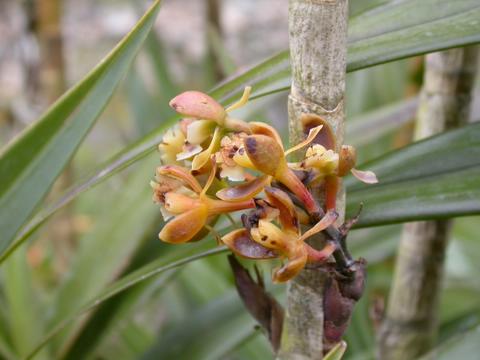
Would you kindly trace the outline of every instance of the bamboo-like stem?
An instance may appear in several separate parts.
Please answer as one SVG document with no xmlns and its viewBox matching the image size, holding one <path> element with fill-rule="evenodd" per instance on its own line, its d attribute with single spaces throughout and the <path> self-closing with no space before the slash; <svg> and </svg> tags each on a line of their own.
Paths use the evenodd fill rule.
<svg viewBox="0 0 480 360">
<path fill-rule="evenodd" d="M 289 117 L 290 143 L 295 144 L 302 140 L 308 132 L 300 120 L 302 113 L 318 115 L 325 119 L 331 126 L 337 139 L 337 146 L 342 146 L 344 134 L 344 104 L 346 61 L 346 46 L 348 11 L 348 0 L 289 0 L 289 9 L 290 48 L 292 69 L 292 84 L 289 99 Z M 324 330 L 323 297 L 326 277 L 320 269 L 305 269 L 296 278 L 289 282 L 287 289 L 287 306 L 282 337 L 279 359 L 321 359 L 323 355 L 323 334 Z M 344 196 L 340 195 L 337 201 L 338 211 L 341 222 L 344 214 Z"/>
<path fill-rule="evenodd" d="M 429 350 L 435 340 L 437 329 L 439 296 L 441 288 L 445 254 L 448 242 L 451 220 L 441 220 L 410 223 L 404 226 L 398 254 L 394 278 L 386 316 L 379 334 L 378 358 L 384 360 L 406 360 L 415 359 Z M 477 48 L 462 48 L 427 55 L 425 73 L 415 134 L 416 139 L 424 138 L 468 122 L 478 53 Z"/>
</svg>

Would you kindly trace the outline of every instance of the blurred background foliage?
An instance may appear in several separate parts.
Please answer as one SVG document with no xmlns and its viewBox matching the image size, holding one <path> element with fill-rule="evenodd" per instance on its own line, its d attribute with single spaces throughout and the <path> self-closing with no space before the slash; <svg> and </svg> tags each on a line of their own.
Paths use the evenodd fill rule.
<svg viewBox="0 0 480 360">
<path fill-rule="evenodd" d="M 213 248 L 214 240 L 178 248 L 160 243 L 157 237 L 162 221 L 157 207 L 152 203 L 149 182 L 159 161 L 158 153 L 152 153 L 77 197 L 61 209 L 44 225 L 27 236 L 27 240 L 0 268 L 0 358 L 12 359 L 24 357 L 50 336 L 49 331 L 66 319 L 70 319 L 36 355 L 38 359 L 62 358 L 75 359 L 268 359 L 272 357 L 267 341 L 243 307 L 237 295 L 224 252 L 191 262 L 188 257 Z M 73 184 L 81 184 L 118 153 L 173 117 L 167 101 L 178 92 L 188 89 L 208 90 L 224 78 L 245 69 L 288 47 L 287 0 L 201 0 L 176 0 L 163 2 L 158 19 L 127 75 L 47 198 L 47 204 L 55 204 Z M 134 25 L 146 8 L 146 4 L 130 0 L 58 1 L 58 18 L 42 29 L 42 16 L 35 6 L 53 6 L 58 0 L 1 0 L 0 5 L 0 146 L 4 145 L 43 113 L 63 91 L 79 81 Z M 347 79 L 347 142 L 357 146 L 361 163 L 373 159 L 391 150 L 403 147 L 411 141 L 417 94 L 421 86 L 423 61 L 421 56 L 375 66 L 350 73 Z M 478 330 L 459 338 L 469 340 L 458 345 L 459 332 L 474 328 L 480 323 L 480 302 L 478 217 L 465 217 L 457 220 L 448 252 L 447 269 L 442 299 L 439 343 L 456 356 L 473 348 L 478 353 Z M 396 247 L 400 234 L 400 224 L 355 230 L 348 239 L 355 257 L 364 257 L 369 261 L 367 291 L 357 306 L 347 337 L 348 347 L 345 359 L 373 359 L 375 336 L 391 282 Z M 287 91 L 279 91 L 253 101 L 237 115 L 247 118 L 270 122 L 286 136 L 287 112 Z M 386 4 L 389 0 L 351 0 L 351 18 L 360 23 L 365 11 Z M 60 42 L 58 58 L 51 60 L 49 41 Z M 268 284 L 269 289 L 283 302 L 284 286 Z M 480 97 L 476 95 L 472 113 L 475 120 L 480 116 Z M 276 88 L 288 87 L 288 79 L 279 77 Z M 271 265 L 266 263 L 260 268 L 269 280 Z M 180 267 L 169 266 L 175 259 L 187 264 Z M 60 77 L 53 91 L 51 78 Z M 136 285 L 130 286 L 128 275 Z"/>
</svg>

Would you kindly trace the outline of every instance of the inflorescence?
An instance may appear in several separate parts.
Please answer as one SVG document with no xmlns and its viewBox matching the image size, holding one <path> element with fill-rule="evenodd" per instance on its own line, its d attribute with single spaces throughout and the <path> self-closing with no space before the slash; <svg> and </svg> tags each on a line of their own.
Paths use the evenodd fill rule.
<svg viewBox="0 0 480 360">
<path fill-rule="evenodd" d="M 368 183 L 378 182 L 375 176 L 371 171 L 362 171 L 355 169 L 356 153 L 352 146 L 344 145 L 337 150 L 336 140 L 330 127 L 325 121 L 316 115 L 305 114 L 303 120 L 314 124 L 305 140 L 285 151 L 280 135 L 272 126 L 262 122 L 247 122 L 230 116 L 230 112 L 245 105 L 248 101 L 250 90 L 247 86 L 241 99 L 226 109 L 207 94 L 195 91 L 187 91 L 171 100 L 170 106 L 185 118 L 166 132 L 159 146 L 162 164 L 156 170 L 155 181 L 150 182 L 154 192 L 153 200 L 160 204 L 163 217 L 167 222 L 159 234 L 159 238 L 164 242 L 176 244 L 200 240 L 210 231 L 234 253 L 242 257 L 252 259 L 269 259 L 278 258 L 286 260 L 284 265 L 274 270 L 273 277 L 274 282 L 284 282 L 294 277 L 309 263 L 324 263 L 333 255 L 338 264 L 347 269 L 353 262 L 345 247 L 345 237 L 352 222 L 337 226 L 336 200 L 339 183 L 339 179 L 350 172 L 361 181 Z M 229 213 L 244 211 L 240 218 L 242 226 L 221 237 L 214 230 L 214 225 L 220 215 L 225 214 L 235 223 Z M 321 232 L 325 234 L 324 246 L 319 250 L 308 244 L 305 240 Z M 287 156 L 302 149 L 307 151 L 300 162 L 287 162 Z M 313 194 L 313 189 L 322 189 L 325 205 L 321 207 Z"/>
</svg>

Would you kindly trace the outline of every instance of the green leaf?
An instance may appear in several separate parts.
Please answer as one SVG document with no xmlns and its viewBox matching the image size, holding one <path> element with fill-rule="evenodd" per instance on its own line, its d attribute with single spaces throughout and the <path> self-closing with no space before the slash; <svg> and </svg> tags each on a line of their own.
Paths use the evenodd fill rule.
<svg viewBox="0 0 480 360">
<path fill-rule="evenodd" d="M 108 102 L 115 88 L 124 75 L 151 28 L 159 8 L 159 1 L 156 1 L 136 26 L 116 47 L 110 54 L 79 83 L 64 95 L 36 122 L 25 130 L 0 153 L 0 174 L 1 179 L 0 194 L 0 252 L 4 251 L 10 244 L 21 227 L 29 218 L 48 192 L 53 183 L 75 152 Z"/>
<path fill-rule="evenodd" d="M 55 324 L 72 313 L 106 286 L 118 276 L 128 263 L 128 261 L 137 248 L 141 246 L 146 234 L 150 237 L 154 234 L 152 225 L 156 223 L 161 224 L 162 220 L 157 207 L 151 202 L 151 189 L 146 185 L 146 181 L 151 175 L 157 161 L 156 156 L 151 156 L 134 169 L 126 181 L 122 183 L 118 191 L 110 190 L 112 194 L 108 197 L 104 194 L 104 201 L 97 205 L 99 209 L 95 217 L 95 227 L 81 239 L 70 267 L 69 275 L 64 278 L 55 294 L 53 309 L 51 316 L 51 324 Z M 53 347 L 61 347 L 68 343 L 63 340 L 71 333 L 65 329 L 56 340 Z"/>
<path fill-rule="evenodd" d="M 198 243 L 179 246 L 177 251 L 173 252 L 167 256 L 155 260 L 108 286 L 96 296 L 77 309 L 73 313 L 68 315 L 57 323 L 28 354 L 27 358 L 32 358 L 49 341 L 73 321 L 90 310 L 119 293 L 136 285 L 154 276 L 202 258 L 222 253 L 227 252 L 227 247 L 217 247 L 212 249 L 212 242 L 204 241 Z"/>
<path fill-rule="evenodd" d="M 41 339 L 45 325 L 45 321 L 43 313 L 39 311 L 40 307 L 38 294 L 34 286 L 32 275 L 32 271 L 27 262 L 27 255 L 24 248 L 8 260 L 5 264 L 3 274 L 4 278 L 2 290 L 5 296 L 8 318 L 9 330 L 9 334 L 18 357 L 25 356 L 28 349 Z M 38 359 L 48 359 L 47 354 L 42 352 Z"/>
<path fill-rule="evenodd" d="M 349 35 L 347 72 L 409 56 L 413 56 L 454 46 L 461 46 L 480 41 L 480 24 L 477 20 L 480 6 L 476 0 L 451 2 L 444 0 L 427 0 L 421 6 L 422 12 L 412 11 L 419 3 L 415 0 L 408 0 L 380 6 L 351 20 Z M 82 193 L 155 150 L 157 145 L 161 140 L 165 124 L 171 124 L 179 118 L 171 118 L 151 133 L 126 148 L 81 180 L 55 202 L 40 213 L 21 233 L 13 246 L 0 256 L 0 263 L 36 229 L 58 210 Z M 252 99 L 288 89 L 290 81 L 289 51 L 283 51 L 245 72 L 235 76 L 212 90 L 210 94 L 227 104 L 240 96 L 244 86 L 249 85 L 253 86 Z M 444 12 L 447 7 L 449 12 Z"/>
<path fill-rule="evenodd" d="M 458 335 L 441 345 L 425 356 L 420 359 L 423 360 L 441 360 L 464 359 L 471 359 L 476 356 L 473 354 L 478 354 L 480 350 L 480 326 L 478 326 L 462 334 Z"/>
<path fill-rule="evenodd" d="M 191 314 L 182 322 L 177 323 L 170 329 L 165 329 L 161 332 L 159 341 L 140 359 L 146 360 L 155 359 L 185 359 L 198 360 L 223 359 L 227 353 L 246 340 L 254 334 L 254 320 L 246 311 L 238 296 L 237 291 L 233 289 L 225 295 L 212 301 Z"/>
<path fill-rule="evenodd" d="M 360 167 L 375 171 L 379 180 L 379 184 L 369 186 L 356 182 L 351 177 L 346 179 L 348 198 L 347 215 L 351 216 L 356 212 L 360 203 L 365 205 L 357 227 L 373 226 L 406 221 L 460 216 L 480 213 L 480 143 L 480 125 L 478 123 L 423 140 L 383 156 Z"/>
<path fill-rule="evenodd" d="M 480 3 L 475 0 L 460 0 L 452 2 L 447 0 L 409 0 L 393 2 L 373 9 L 354 18 L 349 25 L 349 34 L 348 65 L 351 70 L 375 65 L 411 56 L 444 49 L 476 43 L 480 41 Z"/>
<path fill-rule="evenodd" d="M 413 119 L 418 105 L 418 97 L 411 98 L 387 105 L 360 115 L 347 120 L 346 125 L 346 143 L 356 146 L 356 147 L 368 144 L 376 140 L 386 134 L 392 132 Z"/>
</svg>

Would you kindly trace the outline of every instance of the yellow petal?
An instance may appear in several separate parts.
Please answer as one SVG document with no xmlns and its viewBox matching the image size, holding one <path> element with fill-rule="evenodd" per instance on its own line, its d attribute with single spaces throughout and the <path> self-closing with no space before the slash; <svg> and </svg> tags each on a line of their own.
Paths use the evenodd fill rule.
<svg viewBox="0 0 480 360">
<path fill-rule="evenodd" d="M 309 134 L 305 140 L 294 146 L 286 151 L 285 152 L 285 156 L 306 146 L 310 144 L 317 136 L 323 127 L 323 125 L 320 125 L 310 129 Z"/>
<path fill-rule="evenodd" d="M 248 86 L 244 88 L 244 91 L 241 98 L 238 101 L 226 108 L 226 112 L 230 112 L 237 109 L 242 107 L 247 103 L 250 96 L 251 91 L 251 87 L 249 86 Z"/>
<path fill-rule="evenodd" d="M 186 139 L 189 143 L 199 145 L 203 142 L 210 136 L 214 133 L 216 125 L 215 121 L 207 120 L 198 120 L 194 121 L 187 126 L 187 139 Z"/>
<path fill-rule="evenodd" d="M 271 222 L 264 220 L 259 220 L 258 227 L 251 229 L 251 235 L 252 239 L 266 248 L 278 251 L 283 254 L 287 254 L 290 250 L 290 246 L 291 238 L 279 228 Z"/>
<path fill-rule="evenodd" d="M 177 216 L 165 225 L 159 234 L 159 237 L 162 241 L 175 244 L 188 242 L 190 240 L 202 229 L 206 222 L 208 213 L 206 206 L 202 205 Z"/>
<path fill-rule="evenodd" d="M 222 132 L 220 127 L 216 127 L 212 140 L 208 148 L 199 154 L 194 157 L 192 164 L 192 170 L 194 171 L 198 170 L 207 164 L 212 154 L 219 149 L 220 143 L 222 136 Z"/>
</svg>

